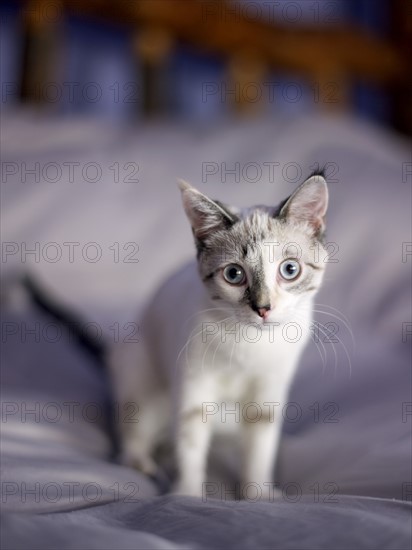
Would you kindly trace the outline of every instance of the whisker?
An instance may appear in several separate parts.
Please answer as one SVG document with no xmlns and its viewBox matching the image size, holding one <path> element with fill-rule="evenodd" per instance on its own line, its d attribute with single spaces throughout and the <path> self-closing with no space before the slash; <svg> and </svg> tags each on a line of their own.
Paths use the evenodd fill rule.
<svg viewBox="0 0 412 550">
<path fill-rule="evenodd" d="M 321 309 L 317 310 L 318 309 L 313 309 L 313 311 L 334 317 L 343 322 L 343 323 L 347 329 L 351 336 L 352 341 L 353 351 L 354 351 L 356 346 L 355 342 L 355 338 L 352 330 L 350 325 L 350 321 L 340 310 L 329 305 L 328 304 L 314 303 L 315 306 L 326 307 L 341 315 L 335 315 L 329 312 L 325 311 Z"/>
<path fill-rule="evenodd" d="M 181 355 L 185 349 L 189 344 L 193 338 L 194 338 L 201 334 L 203 330 L 203 328 L 195 335 L 192 337 L 193 332 L 199 327 L 197 327 L 195 326 L 192 330 L 187 340 L 180 350 L 178 355 L 176 359 L 176 364 L 177 364 L 179 360 Z"/>
<path fill-rule="evenodd" d="M 186 355 L 185 353 L 186 361 L 185 360 L 187 366 L 187 350 L 189 345 L 191 341 L 201 334 L 203 333 L 204 327 L 202 326 L 201 330 L 194 335 L 193 336 L 193 332 L 200 327 L 195 325 L 190 334 L 186 342 L 181 349 L 176 359 L 176 364 L 177 364 L 180 358 L 182 353 L 186 350 Z M 227 318 L 228 319 L 232 318 L 231 317 L 231 316 Z"/>
<path fill-rule="evenodd" d="M 221 340 L 217 347 L 215 349 L 213 355 L 212 362 L 213 366 L 215 362 L 216 353 L 221 344 L 223 343 L 222 340 Z M 229 328 L 229 330 L 232 330 L 233 326 L 235 326 L 237 322 L 237 321 L 236 317 L 234 315 L 230 318 L 234 320 L 234 322 Z"/>
<path fill-rule="evenodd" d="M 228 329 L 230 332 L 237 323 L 238 322 L 236 316 L 233 315 L 232 317 L 224 320 L 224 321 L 233 320 Z M 215 349 L 213 353 L 212 362 L 213 367 L 215 363 L 216 354 L 221 345 L 225 342 L 221 339 Z M 234 343 L 235 345 L 236 340 L 236 336 L 235 334 Z M 232 349 L 231 354 L 233 351 L 233 346 Z M 221 337 L 221 332 L 220 335 Z"/>
<path fill-rule="evenodd" d="M 203 333 L 204 329 L 203 322 L 202 324 L 202 329 L 195 335 L 188 340 L 185 345 L 185 364 L 188 368 L 189 367 L 188 356 L 188 350 L 190 342 L 201 334 Z M 218 324 L 220 324 L 232 318 L 234 316 L 229 316 L 225 318 L 218 322 Z M 202 361 L 201 367 L 203 371 L 203 359 Z M 212 342 L 215 336 L 219 335 L 219 332 L 213 337 Z M 207 344 L 210 345 L 211 341 Z"/>
<path fill-rule="evenodd" d="M 333 310 L 334 311 L 342 316 L 342 318 L 346 320 L 346 322 L 350 323 L 350 321 L 348 317 L 340 310 L 328 304 L 318 303 L 320 302 L 314 302 L 314 304 L 315 306 L 326 307 Z"/>
<path fill-rule="evenodd" d="M 335 311 L 336 311 L 342 315 L 341 317 L 330 312 L 319 309 L 309 308 L 305 308 L 306 311 L 312 311 L 316 313 L 324 314 L 337 319 L 337 320 L 341 321 L 347 330 L 351 337 L 352 343 L 352 352 L 355 353 L 356 345 L 355 338 L 352 330 L 349 321 L 344 314 L 335 308 L 331 306 L 327 306 L 326 304 L 314 304 L 322 306 L 329 307 Z M 328 330 L 326 326 L 324 324 L 324 329 Z"/>
<path fill-rule="evenodd" d="M 311 338 L 311 340 L 315 345 L 319 353 L 322 363 L 322 375 L 324 375 L 326 366 L 326 350 L 323 342 L 319 339 L 318 343 L 315 338 Z M 296 317 L 302 321 L 305 321 L 305 319 L 299 315 L 300 314 L 295 312 Z M 320 344 L 323 350 L 324 354 L 324 356 L 322 353 L 320 349 L 318 344 Z M 311 323 L 309 329 L 313 328 L 313 323 Z M 312 329 L 311 331 L 312 335 L 314 336 Z"/>
<path fill-rule="evenodd" d="M 189 317 L 184 321 L 184 324 L 186 324 L 194 317 L 198 315 L 212 311 L 227 311 L 228 310 L 222 307 L 212 307 L 214 308 L 209 308 L 197 311 Z"/>
<path fill-rule="evenodd" d="M 349 376 L 351 379 L 352 373 L 352 366 L 351 359 L 345 344 L 344 343 L 335 333 L 334 335 L 338 341 L 341 345 L 346 355 L 348 361 L 349 369 Z M 327 328 L 321 323 L 317 323 L 321 326 L 327 331 Z M 333 344 L 334 344 L 329 338 L 329 342 Z M 327 338 L 328 336 L 324 333 Z M 333 348 L 334 350 L 334 345 Z"/>
<path fill-rule="evenodd" d="M 203 369 L 205 360 L 207 352 L 209 348 L 215 339 L 219 336 L 221 336 L 221 332 L 218 330 L 217 332 L 210 341 L 207 345 L 203 354 L 201 367 L 203 371 Z M 219 322 L 219 324 L 224 322 L 228 320 L 233 318 L 233 316 L 229 316 L 231 317 L 228 317 Z M 214 353 L 213 358 L 214 360 L 215 355 Z M 216 347 L 215 351 L 216 353 L 216 349 L 217 349 Z"/>
<path fill-rule="evenodd" d="M 329 312 L 321 311 L 323 310 L 313 309 L 314 312 L 324 314 L 337 319 L 338 320 L 342 322 L 348 331 L 351 337 L 353 352 L 355 349 L 355 341 L 352 329 L 350 327 L 345 321 L 338 316 Z"/>
<path fill-rule="evenodd" d="M 337 353 L 334 344 L 331 340 L 328 341 L 324 343 L 330 343 L 332 344 L 332 348 L 334 355 L 335 359 L 334 368 L 334 373 L 335 377 L 337 376 L 338 360 Z M 321 327 L 326 328 L 320 322 L 316 321 L 317 327 L 320 332 L 327 338 L 328 338 L 328 336 L 324 330 L 323 331 Z M 321 341 L 321 339 L 318 340 Z"/>
</svg>

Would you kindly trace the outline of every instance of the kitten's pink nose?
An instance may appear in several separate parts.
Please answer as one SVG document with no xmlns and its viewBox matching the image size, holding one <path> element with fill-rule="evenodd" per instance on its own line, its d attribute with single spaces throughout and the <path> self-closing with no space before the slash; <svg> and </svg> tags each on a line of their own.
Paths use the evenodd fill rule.
<svg viewBox="0 0 412 550">
<path fill-rule="evenodd" d="M 260 308 L 259 307 L 257 311 L 259 316 L 262 318 L 264 318 L 270 310 L 270 305 L 266 306 Z"/>
</svg>

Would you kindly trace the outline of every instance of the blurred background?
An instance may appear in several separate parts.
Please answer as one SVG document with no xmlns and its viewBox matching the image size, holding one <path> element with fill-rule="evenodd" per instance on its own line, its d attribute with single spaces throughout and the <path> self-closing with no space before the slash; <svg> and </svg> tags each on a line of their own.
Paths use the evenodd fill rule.
<svg viewBox="0 0 412 550">
<path fill-rule="evenodd" d="M 407 0 L 303 0 L 299 1 L 231 0 L 15 0 L 1 3 L 2 217 L 6 251 L 2 269 L 34 270 L 64 299 L 85 311 L 88 318 L 125 314 L 133 319 L 135 304 L 142 304 L 167 272 L 192 256 L 192 245 L 175 186 L 176 178 L 184 178 L 220 199 L 246 206 L 258 202 L 275 203 L 289 194 L 313 170 L 324 167 L 336 201 L 350 201 L 350 193 L 362 185 L 366 202 L 368 185 L 373 185 L 375 175 L 402 183 L 410 180 L 409 138 L 411 134 L 411 3 Z M 168 219 L 168 231 L 176 230 L 181 246 L 174 248 L 163 238 L 159 198 L 169 204 L 175 214 Z M 156 260 L 155 249 L 160 253 L 163 267 L 147 278 L 143 268 Z M 82 245 L 95 242 L 96 260 L 84 256 Z M 80 252 L 79 260 L 71 258 L 70 245 Z M 138 261 L 128 266 L 123 260 L 129 254 Z M 123 289 L 112 290 L 120 276 Z M 349 242 L 357 238 L 353 226 Z M 391 184 L 398 194 L 401 187 Z M 341 215 L 335 212 L 331 223 Z"/>
<path fill-rule="evenodd" d="M 411 57 L 411 4 L 406 0 L 322 0 L 277 1 L 255 0 L 92 0 L 16 0 L 3 2 L 1 9 L 1 60 L 2 110 L 21 104 L 32 104 L 61 115 L 91 114 L 136 122 L 143 117 L 173 116 L 193 120 L 214 120 L 227 113 L 301 113 L 315 110 L 349 112 L 408 134 L 412 132 L 410 62 Z"/>
</svg>

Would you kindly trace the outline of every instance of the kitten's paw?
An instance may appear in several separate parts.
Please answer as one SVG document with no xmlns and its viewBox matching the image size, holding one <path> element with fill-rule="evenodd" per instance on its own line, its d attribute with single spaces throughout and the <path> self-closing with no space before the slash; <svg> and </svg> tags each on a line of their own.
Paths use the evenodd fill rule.
<svg viewBox="0 0 412 550">
<path fill-rule="evenodd" d="M 278 488 L 274 487 L 271 490 L 271 501 L 274 500 L 278 501 L 282 499 L 283 497 L 282 491 Z"/>
<path fill-rule="evenodd" d="M 171 494 L 185 496 L 202 497 L 202 484 L 198 484 L 198 485 L 191 483 L 181 481 L 177 481 L 172 487 Z"/>
<path fill-rule="evenodd" d="M 156 476 L 158 470 L 158 466 L 150 456 L 133 453 L 128 453 L 126 452 L 121 455 L 121 463 L 126 466 L 133 468 L 139 471 L 148 476 Z"/>
</svg>

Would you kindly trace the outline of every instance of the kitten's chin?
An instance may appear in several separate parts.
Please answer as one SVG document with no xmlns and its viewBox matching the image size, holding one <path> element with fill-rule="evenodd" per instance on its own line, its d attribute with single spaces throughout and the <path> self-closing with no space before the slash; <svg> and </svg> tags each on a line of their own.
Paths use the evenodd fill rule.
<svg viewBox="0 0 412 550">
<path fill-rule="evenodd" d="M 249 324 L 255 324 L 259 326 L 263 329 L 267 328 L 269 329 L 272 327 L 282 325 L 291 321 L 296 320 L 293 312 L 289 310 L 272 310 L 268 316 L 262 318 L 257 314 L 253 313 L 250 315 L 245 316 L 244 323 Z"/>
<path fill-rule="evenodd" d="M 236 315 L 238 322 L 246 325 L 251 324 L 256 325 L 263 328 L 263 329 L 278 326 L 288 320 L 288 316 L 284 314 L 276 313 L 274 311 L 270 317 L 263 318 L 256 314 L 246 314 L 244 315 L 240 314 Z"/>
<path fill-rule="evenodd" d="M 288 321 L 288 318 L 284 315 L 275 315 L 270 318 L 263 319 L 259 318 L 257 322 L 263 329 L 267 328 L 268 329 L 275 326 L 279 326 L 283 324 Z"/>
</svg>

